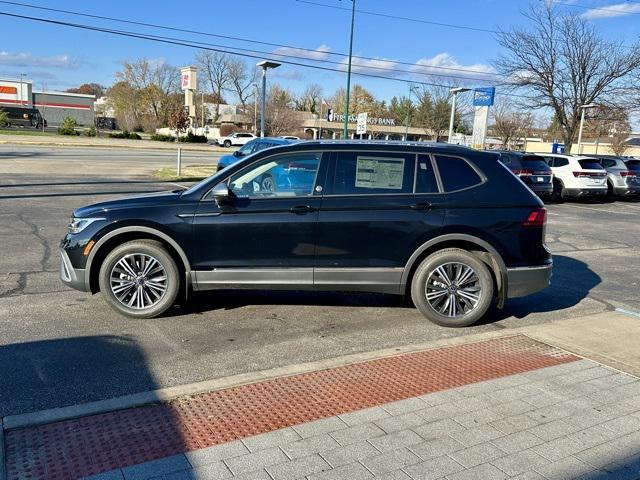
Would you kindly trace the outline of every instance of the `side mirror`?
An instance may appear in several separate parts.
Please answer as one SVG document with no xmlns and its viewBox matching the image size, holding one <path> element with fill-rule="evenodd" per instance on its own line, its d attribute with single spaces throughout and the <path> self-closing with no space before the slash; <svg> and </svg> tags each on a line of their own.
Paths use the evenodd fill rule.
<svg viewBox="0 0 640 480">
<path fill-rule="evenodd" d="M 237 150 L 233 152 L 233 156 L 238 157 L 244 156 L 243 155 L 243 153 L 239 150 Z"/>
<path fill-rule="evenodd" d="M 223 182 L 216 185 L 211 192 L 213 198 L 219 206 L 224 204 L 228 202 L 231 196 L 231 193 L 228 186 L 227 182 Z"/>
</svg>

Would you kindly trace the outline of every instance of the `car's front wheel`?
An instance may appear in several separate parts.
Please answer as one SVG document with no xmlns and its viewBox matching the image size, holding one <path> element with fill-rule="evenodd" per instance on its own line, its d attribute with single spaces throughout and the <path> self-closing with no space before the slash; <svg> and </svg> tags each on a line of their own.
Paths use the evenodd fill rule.
<svg viewBox="0 0 640 480">
<path fill-rule="evenodd" d="M 174 260 L 161 243 L 150 240 L 136 240 L 122 244 L 109 253 L 101 265 L 99 276 L 100 289 L 109 305 L 120 313 L 130 317 L 143 318 L 152 318 L 162 314 L 173 305 L 180 288 L 180 277 L 178 269 Z"/>
<path fill-rule="evenodd" d="M 439 325 L 449 327 L 465 327 L 477 322 L 483 317 L 491 305 L 493 298 L 493 281 L 490 271 L 484 262 L 466 250 L 455 248 L 447 248 L 434 253 L 425 258 L 416 270 L 411 286 L 411 294 L 414 304 L 427 319 Z"/>
</svg>

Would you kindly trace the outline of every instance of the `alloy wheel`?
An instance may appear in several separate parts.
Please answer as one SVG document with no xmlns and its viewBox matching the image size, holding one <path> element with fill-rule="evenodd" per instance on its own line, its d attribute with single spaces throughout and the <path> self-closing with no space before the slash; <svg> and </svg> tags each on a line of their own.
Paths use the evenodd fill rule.
<svg viewBox="0 0 640 480">
<path fill-rule="evenodd" d="M 164 296 L 167 290 L 167 274 L 164 267 L 159 260 L 152 256 L 144 253 L 134 253 L 125 255 L 118 260 L 113 267 L 110 274 L 110 288 L 115 298 L 124 306 L 139 310 L 147 309 L 157 304 Z"/>
<path fill-rule="evenodd" d="M 450 262 L 438 266 L 429 274 L 425 288 L 426 299 L 433 310 L 441 315 L 449 317 L 460 317 L 468 314 L 475 309 L 479 302 L 482 294 L 482 289 L 478 275 L 472 267 L 460 262 Z"/>
</svg>

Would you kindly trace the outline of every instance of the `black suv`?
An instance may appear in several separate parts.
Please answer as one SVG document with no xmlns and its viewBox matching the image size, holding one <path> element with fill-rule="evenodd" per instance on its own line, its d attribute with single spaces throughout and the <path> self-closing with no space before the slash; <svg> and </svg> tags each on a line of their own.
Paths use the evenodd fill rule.
<svg viewBox="0 0 640 480">
<path fill-rule="evenodd" d="M 542 197 L 550 197 L 553 192 L 553 175 L 551 169 L 542 156 L 522 152 L 506 151 L 500 152 L 500 161 L 504 164 L 530 188 L 533 192 Z"/>
<path fill-rule="evenodd" d="M 100 291 L 115 310 L 133 317 L 149 318 L 162 314 L 179 299 L 184 301 L 190 290 L 229 289 L 269 289 L 359 291 L 409 295 L 417 307 L 429 320 L 444 326 L 467 326 L 481 319 L 494 300 L 500 308 L 507 298 L 528 295 L 548 286 L 552 268 L 552 257 L 544 245 L 546 213 L 540 200 L 501 163 L 495 154 L 446 144 L 345 141 L 311 141 L 262 150 L 230 166 L 186 190 L 158 193 L 99 203 L 76 210 L 61 248 L 61 278 L 69 286 L 92 293 Z"/>
</svg>

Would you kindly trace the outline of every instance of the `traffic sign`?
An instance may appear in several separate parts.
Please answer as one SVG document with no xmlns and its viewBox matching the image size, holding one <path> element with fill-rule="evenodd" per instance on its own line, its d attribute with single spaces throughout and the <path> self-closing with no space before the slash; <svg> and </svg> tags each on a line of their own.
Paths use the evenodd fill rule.
<svg viewBox="0 0 640 480">
<path fill-rule="evenodd" d="M 368 115 L 365 111 L 365 113 L 360 113 L 357 115 L 357 119 L 356 134 L 361 135 L 366 133 L 367 127 L 367 119 Z"/>
</svg>

